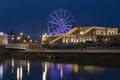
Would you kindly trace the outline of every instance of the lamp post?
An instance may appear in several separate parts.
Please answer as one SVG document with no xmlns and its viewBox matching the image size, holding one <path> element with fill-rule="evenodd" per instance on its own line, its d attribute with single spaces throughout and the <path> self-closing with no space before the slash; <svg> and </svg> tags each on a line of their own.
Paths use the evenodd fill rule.
<svg viewBox="0 0 120 80">
<path fill-rule="evenodd" d="M 30 41 L 30 36 L 28 34 L 27 39 L 27 43 L 32 43 L 31 39 Z"/>
<path fill-rule="evenodd" d="M 17 37 L 17 43 L 21 43 L 20 42 L 21 37 Z"/>
<path fill-rule="evenodd" d="M 20 35 L 22 36 L 23 34 L 21 31 Z"/>
</svg>

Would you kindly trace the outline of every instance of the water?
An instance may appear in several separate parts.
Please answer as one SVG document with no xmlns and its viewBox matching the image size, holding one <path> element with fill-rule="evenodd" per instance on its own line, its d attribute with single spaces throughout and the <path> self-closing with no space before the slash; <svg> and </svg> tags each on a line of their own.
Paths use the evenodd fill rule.
<svg viewBox="0 0 120 80">
<path fill-rule="evenodd" d="M 25 59 L 17 57 L 15 58 L 11 57 L 7 57 L 1 56 L 0 59 L 0 80 L 120 80 L 120 71 L 119 62 L 116 64 L 106 64 L 103 62 L 97 63 L 99 64 L 92 62 L 94 63 L 89 63 L 89 60 L 87 63 L 69 62 L 60 62 L 46 61 L 38 59 L 33 59 L 29 58 Z"/>
</svg>

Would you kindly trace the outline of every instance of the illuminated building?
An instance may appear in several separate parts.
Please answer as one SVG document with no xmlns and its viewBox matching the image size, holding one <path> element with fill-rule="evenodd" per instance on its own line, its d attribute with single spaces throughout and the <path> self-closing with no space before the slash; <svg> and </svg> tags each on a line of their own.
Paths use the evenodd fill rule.
<svg viewBox="0 0 120 80">
<path fill-rule="evenodd" d="M 0 32 L 0 44 L 8 44 L 8 35 L 6 33 L 2 32 Z"/>
<path fill-rule="evenodd" d="M 82 43 L 89 41 L 91 41 L 96 42 L 98 37 L 101 36 L 105 36 L 103 37 L 108 36 L 114 36 L 119 35 L 118 32 L 118 28 L 110 28 L 102 27 L 94 26 L 90 27 L 82 26 L 79 27 L 80 26 L 76 27 L 73 28 L 69 31 L 64 34 L 59 34 L 54 36 L 50 36 L 45 33 L 42 38 L 42 44 L 48 44 L 49 42 L 50 45 L 56 43 L 79 43 L 84 42 Z M 109 39 L 105 38 L 107 39 L 103 39 L 107 41 Z"/>
</svg>

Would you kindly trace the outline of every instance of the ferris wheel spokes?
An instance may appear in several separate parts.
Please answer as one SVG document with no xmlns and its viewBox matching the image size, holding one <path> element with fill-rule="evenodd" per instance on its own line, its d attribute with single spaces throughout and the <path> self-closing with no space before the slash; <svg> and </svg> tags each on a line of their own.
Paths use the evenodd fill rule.
<svg viewBox="0 0 120 80">
<path fill-rule="evenodd" d="M 56 14 L 55 18 L 56 16 L 59 21 L 60 18 L 57 13 L 57 11 L 55 11 L 55 16 Z"/>
<path fill-rule="evenodd" d="M 67 15 L 67 16 L 64 21 L 65 22 L 69 19 L 70 15 Z"/>
<path fill-rule="evenodd" d="M 68 23 L 72 23 L 72 20 L 70 20 L 64 23 L 67 25 Z"/>
<path fill-rule="evenodd" d="M 64 26 L 72 27 L 72 25 L 66 25 Z"/>
<path fill-rule="evenodd" d="M 69 31 L 70 29 L 67 27 L 64 28 Z"/>
<path fill-rule="evenodd" d="M 72 27 L 72 23 L 74 20 L 74 19 L 70 12 L 64 9 L 60 9 L 53 11 L 50 15 L 47 23 L 48 29 L 48 34 L 51 35 L 63 34 L 69 31 Z"/>
<path fill-rule="evenodd" d="M 57 25 L 60 25 L 58 23 L 51 21 L 47 21 L 50 23 Z"/>
<path fill-rule="evenodd" d="M 57 19 L 52 15 L 50 17 L 55 21 L 58 23 L 59 23 Z"/>
<path fill-rule="evenodd" d="M 53 35 L 56 34 L 57 30 L 58 29 L 54 30 L 51 34 Z"/>
<path fill-rule="evenodd" d="M 56 28 L 58 26 L 54 26 L 50 27 L 50 30 L 52 28 Z"/>
</svg>

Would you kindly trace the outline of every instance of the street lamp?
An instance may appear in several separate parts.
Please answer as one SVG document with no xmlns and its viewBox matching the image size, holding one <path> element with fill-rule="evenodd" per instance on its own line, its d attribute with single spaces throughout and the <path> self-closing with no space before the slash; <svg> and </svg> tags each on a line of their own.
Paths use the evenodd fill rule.
<svg viewBox="0 0 120 80">
<path fill-rule="evenodd" d="M 17 43 L 18 43 L 22 42 L 20 41 L 21 37 L 18 36 L 17 39 Z"/>
<path fill-rule="evenodd" d="M 27 38 L 30 38 L 30 36 L 27 36 Z"/>
<path fill-rule="evenodd" d="M 17 37 L 17 40 L 20 40 L 20 37 Z"/>
<path fill-rule="evenodd" d="M 23 34 L 24 33 L 20 33 L 21 37 Z"/>
</svg>

